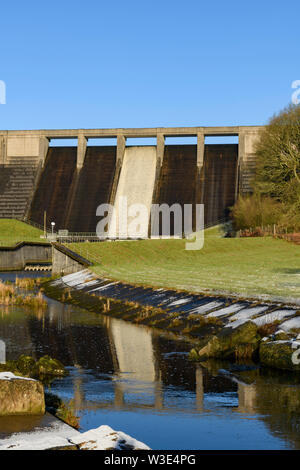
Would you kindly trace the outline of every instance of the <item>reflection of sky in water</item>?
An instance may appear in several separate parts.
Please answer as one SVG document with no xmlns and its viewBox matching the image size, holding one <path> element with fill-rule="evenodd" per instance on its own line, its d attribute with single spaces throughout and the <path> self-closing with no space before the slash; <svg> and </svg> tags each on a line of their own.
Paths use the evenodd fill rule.
<svg viewBox="0 0 300 470">
<path fill-rule="evenodd" d="M 218 374 L 219 367 L 200 367 L 188 361 L 187 354 L 191 346 L 166 334 L 118 320 L 91 313 L 78 308 L 50 301 L 48 310 L 44 316 L 35 315 L 19 307 L 6 309 L 0 316 L 0 338 L 5 342 L 8 360 L 26 352 L 38 357 L 46 353 L 57 358 L 67 365 L 70 372 L 70 376 L 52 381 L 50 389 L 64 399 L 73 399 L 75 407 L 81 417 L 81 428 L 85 430 L 105 424 L 134 436 L 156 449 L 272 449 L 299 448 L 299 429 L 290 425 L 287 404 L 291 391 L 297 393 L 298 389 L 284 379 L 287 387 L 283 389 L 279 378 L 275 390 L 268 377 L 255 377 L 254 385 L 238 384 L 223 374 Z M 300 403 L 291 395 L 290 402 L 294 401 L 294 413 L 299 416 Z M 281 392 L 285 401 L 278 401 Z"/>
</svg>

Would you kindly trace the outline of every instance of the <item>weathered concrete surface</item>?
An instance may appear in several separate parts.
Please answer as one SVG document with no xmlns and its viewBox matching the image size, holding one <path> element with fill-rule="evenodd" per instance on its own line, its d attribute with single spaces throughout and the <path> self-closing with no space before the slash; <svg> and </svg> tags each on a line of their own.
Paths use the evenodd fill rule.
<svg viewBox="0 0 300 470">
<path fill-rule="evenodd" d="M 65 275 L 77 272 L 81 270 L 85 267 L 90 266 L 92 263 L 80 256 L 76 253 L 69 249 L 61 245 L 57 244 L 53 244 L 52 247 L 53 252 L 52 265 L 52 273 L 55 274 Z"/>
<path fill-rule="evenodd" d="M 204 155 L 203 176 L 203 196 L 205 223 L 213 224 L 228 217 L 229 208 L 234 204 L 236 195 L 236 178 L 238 154 L 238 145 L 234 144 L 225 144 L 223 145 L 205 145 Z"/>
<path fill-rule="evenodd" d="M 45 413 L 45 409 L 44 388 L 41 382 L 32 379 L 28 379 L 16 376 L 10 372 L 2 372 L 0 375 L 0 416 L 17 415 L 41 415 Z"/>
<path fill-rule="evenodd" d="M 56 223 L 55 230 L 66 229 L 66 217 L 72 194 L 74 187 L 74 182 L 76 175 L 76 167 L 77 151 L 76 147 L 50 147 L 47 154 L 45 165 L 32 200 L 29 215 L 29 219 L 43 226 L 44 220 L 44 211 L 46 211 L 48 225 L 52 222 Z"/>
<path fill-rule="evenodd" d="M 196 145 L 166 145 L 164 148 L 163 160 L 159 177 L 156 183 L 156 194 L 154 203 L 159 204 L 168 204 L 170 207 L 174 204 L 179 204 L 183 213 L 185 204 L 196 204 L 197 170 L 197 149 Z M 173 216 L 170 220 L 170 235 L 177 235 L 181 236 L 184 231 L 183 223 L 181 223 L 179 233 L 176 232 Z M 164 228 L 160 222 L 159 230 L 159 234 L 163 236 L 169 234 L 164 232 Z"/>
<path fill-rule="evenodd" d="M 10 247 L 0 247 L 0 270 L 23 270 L 27 263 L 47 263 L 51 261 L 52 254 L 51 251 L 51 246 L 49 243 L 27 242 L 21 242 L 14 246 Z"/>
<path fill-rule="evenodd" d="M 92 146 L 87 148 L 84 163 L 78 175 L 78 178 L 74 192 L 74 196 L 70 204 L 66 225 L 69 231 L 74 232 L 96 232 L 96 226 L 100 219 L 96 216 L 96 212 L 98 205 L 109 202 L 115 170 L 116 160 L 116 147 L 102 146 Z"/>
<path fill-rule="evenodd" d="M 156 147 L 152 146 L 147 146 L 143 147 L 126 147 L 125 153 L 114 204 L 116 215 L 116 227 L 111 229 L 109 234 L 111 237 L 126 238 L 130 235 L 130 224 L 134 217 L 130 216 L 122 202 L 127 202 L 127 208 L 134 204 L 142 204 L 147 208 L 148 214 L 141 218 L 141 223 L 138 229 L 138 237 L 143 238 L 147 238 L 150 212 L 154 187 L 156 168 Z"/>
<path fill-rule="evenodd" d="M 255 128 L 253 129 L 242 130 L 239 135 L 239 167 L 238 171 L 239 175 L 239 192 L 243 195 L 248 194 L 252 192 L 252 184 L 256 166 L 255 146 L 259 138 L 261 128 Z"/>
<path fill-rule="evenodd" d="M 16 135 L 14 133 L 7 135 L 5 149 L 6 149 L 5 154 L 1 156 L 4 163 L 12 157 L 37 157 L 39 160 L 44 161 L 47 151 L 49 140 L 45 136 L 39 135 L 29 135 L 31 134 Z"/>
</svg>

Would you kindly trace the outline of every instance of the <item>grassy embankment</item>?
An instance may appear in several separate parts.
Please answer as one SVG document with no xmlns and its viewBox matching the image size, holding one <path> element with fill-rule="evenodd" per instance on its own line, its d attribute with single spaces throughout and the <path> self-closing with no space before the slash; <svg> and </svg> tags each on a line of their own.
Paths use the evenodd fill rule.
<svg viewBox="0 0 300 470">
<path fill-rule="evenodd" d="M 0 219 L 0 246 L 12 246 L 19 242 L 24 241 L 44 241 L 39 237 L 44 233 L 37 228 L 31 226 L 18 220 L 10 219 Z"/>
<path fill-rule="evenodd" d="M 206 230 L 204 249 L 197 251 L 185 251 L 185 240 L 154 240 L 69 244 L 71 249 L 88 258 L 95 263 L 92 269 L 98 275 L 136 284 L 142 284 L 157 287 L 165 287 L 194 292 L 210 292 L 236 294 L 240 296 L 257 298 L 261 297 L 281 299 L 287 302 L 293 302 L 300 299 L 300 247 L 289 242 L 268 237 L 227 239 L 219 237 L 217 229 Z"/>
<path fill-rule="evenodd" d="M 199 251 L 185 251 L 185 240 L 154 240 L 93 243 L 79 243 L 67 245 L 72 249 L 95 263 L 92 269 L 98 275 L 136 284 L 142 284 L 157 287 L 165 287 L 194 292 L 211 292 L 235 294 L 247 297 L 260 297 L 264 296 L 278 298 L 292 302 L 300 297 L 300 247 L 283 240 L 277 240 L 270 237 L 226 239 L 219 237 L 217 229 L 210 229 L 205 231 L 205 241 L 204 248 Z M 43 241 L 39 236 L 43 233 L 38 229 L 16 220 L 8 219 L 0 219 L 0 245 L 12 245 L 21 241 Z"/>
</svg>

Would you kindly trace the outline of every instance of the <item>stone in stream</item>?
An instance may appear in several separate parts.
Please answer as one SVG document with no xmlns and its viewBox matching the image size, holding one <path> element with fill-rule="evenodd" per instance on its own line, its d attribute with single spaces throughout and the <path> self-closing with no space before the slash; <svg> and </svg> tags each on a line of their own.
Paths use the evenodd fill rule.
<svg viewBox="0 0 300 470">
<path fill-rule="evenodd" d="M 44 387 L 39 381 L 22 377 L 15 376 L 12 372 L 0 372 L 0 416 L 19 415 L 41 415 L 45 413 Z"/>
<path fill-rule="evenodd" d="M 288 370 L 295 371 L 300 371 L 300 341 L 279 340 L 277 341 L 262 341 L 260 345 L 259 352 L 260 361 L 263 365 L 275 368 Z"/>
<path fill-rule="evenodd" d="M 251 358 L 258 349 L 260 340 L 260 337 L 257 330 L 257 326 L 251 321 L 247 321 L 234 328 L 227 327 L 222 329 L 218 335 L 213 336 L 203 348 L 199 350 L 198 354 L 200 358 L 203 357 L 210 357 L 227 359 L 234 358 Z"/>
<path fill-rule="evenodd" d="M 38 375 L 43 375 L 62 376 L 67 375 L 67 372 L 65 368 L 61 362 L 56 359 L 52 358 L 49 356 L 42 356 L 38 361 L 36 365 L 38 373 Z"/>
</svg>

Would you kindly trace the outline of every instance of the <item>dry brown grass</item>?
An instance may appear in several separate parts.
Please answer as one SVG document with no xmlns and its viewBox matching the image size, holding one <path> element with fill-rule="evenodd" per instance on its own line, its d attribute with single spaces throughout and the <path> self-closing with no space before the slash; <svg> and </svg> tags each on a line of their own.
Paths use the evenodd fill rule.
<svg viewBox="0 0 300 470">
<path fill-rule="evenodd" d="M 36 295 L 32 294 L 29 294 L 25 296 L 21 295 L 18 295 L 16 289 L 13 285 L 0 282 L 0 305 L 6 305 L 4 306 L 15 305 L 22 305 L 36 309 L 43 310 L 47 308 L 47 303 L 40 290 Z"/>
<path fill-rule="evenodd" d="M 268 323 L 259 327 L 258 328 L 258 332 L 261 337 L 265 337 L 274 334 L 277 329 L 278 325 L 281 322 L 277 321 L 275 321 L 271 323 Z"/>
</svg>

